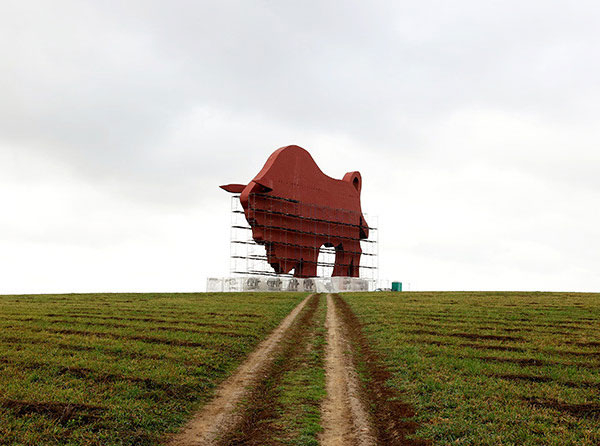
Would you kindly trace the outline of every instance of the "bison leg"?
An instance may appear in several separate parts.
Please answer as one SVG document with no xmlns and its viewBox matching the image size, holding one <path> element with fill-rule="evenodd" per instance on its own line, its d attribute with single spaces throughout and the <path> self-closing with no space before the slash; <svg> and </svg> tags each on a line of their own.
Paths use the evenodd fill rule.
<svg viewBox="0 0 600 446">
<path fill-rule="evenodd" d="M 362 251 L 360 244 L 360 242 L 356 242 L 352 243 L 351 253 L 349 254 L 350 258 L 348 272 L 349 277 L 359 277 L 359 270 L 360 262 Z"/>
<path fill-rule="evenodd" d="M 336 248 L 336 252 L 334 268 L 331 276 L 347 276 L 348 270 L 348 254 L 344 250 L 343 244 L 339 244 Z"/>
<path fill-rule="evenodd" d="M 318 256 L 319 250 L 311 248 L 303 250 L 302 256 L 301 267 L 301 271 L 302 277 L 317 277 L 317 266 Z"/>
<path fill-rule="evenodd" d="M 309 259 L 307 262 L 303 258 L 297 265 L 294 270 L 294 277 L 305 278 L 316 277 L 317 273 L 317 265 L 316 260 Z"/>
<path fill-rule="evenodd" d="M 359 268 L 361 252 L 360 243 L 351 243 L 346 245 L 341 244 L 336 247 L 336 253 L 335 264 L 332 276 L 359 277 Z"/>
</svg>

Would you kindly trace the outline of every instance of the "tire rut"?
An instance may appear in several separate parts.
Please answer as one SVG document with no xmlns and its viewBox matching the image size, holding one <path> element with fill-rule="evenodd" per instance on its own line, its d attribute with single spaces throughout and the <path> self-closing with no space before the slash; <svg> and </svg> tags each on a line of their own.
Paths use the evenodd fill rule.
<svg viewBox="0 0 600 446">
<path fill-rule="evenodd" d="M 322 416 L 324 431 L 321 438 L 321 445 L 326 446 L 373 446 L 377 444 L 369 414 L 365 408 L 361 397 L 360 380 L 356 371 L 347 330 L 337 308 L 333 297 L 328 293 L 327 298 L 327 317 L 326 382 L 327 396 L 322 407 Z"/>
</svg>

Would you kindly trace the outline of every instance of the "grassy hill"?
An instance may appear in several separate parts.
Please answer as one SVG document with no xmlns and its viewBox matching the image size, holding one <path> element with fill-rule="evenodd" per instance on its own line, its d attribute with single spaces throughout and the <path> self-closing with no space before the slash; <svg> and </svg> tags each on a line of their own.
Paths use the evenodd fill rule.
<svg viewBox="0 0 600 446">
<path fill-rule="evenodd" d="M 600 294 L 557 293 L 427 292 L 379 293 L 344 294 L 335 299 L 351 341 L 356 367 L 374 423 L 393 425 L 416 444 L 448 445 L 600 445 Z M 0 445 L 157 445 L 182 425 L 213 396 L 215 389 L 306 295 L 299 293 L 203 293 L 195 294 L 103 294 L 0 296 Z M 246 426 L 231 436 L 242 445 L 249 434 L 269 445 L 314 445 L 322 430 L 319 409 L 325 396 L 323 360 L 326 335 L 325 314 L 329 307 L 323 296 L 314 298 L 298 318 L 271 369 L 246 405 Z M 384 399 L 402 401 L 403 413 L 390 413 L 391 419 L 378 421 L 376 401 L 398 408 Z"/>
</svg>

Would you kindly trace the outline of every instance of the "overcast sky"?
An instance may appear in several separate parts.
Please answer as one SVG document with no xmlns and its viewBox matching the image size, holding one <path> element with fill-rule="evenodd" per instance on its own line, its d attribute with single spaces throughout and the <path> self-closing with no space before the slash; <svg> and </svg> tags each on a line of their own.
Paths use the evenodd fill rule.
<svg viewBox="0 0 600 446">
<path fill-rule="evenodd" d="M 276 148 L 294 143 L 308 149 L 324 172 L 339 179 L 346 171 L 361 170 L 363 211 L 380 217 L 380 278 L 402 280 L 421 290 L 555 290 L 600 291 L 600 3 L 596 1 L 301 1 L 3 1 L 0 5 L 0 293 L 132 291 L 204 291 L 206 277 L 228 275 L 230 198 L 218 185 L 249 182 Z"/>
</svg>

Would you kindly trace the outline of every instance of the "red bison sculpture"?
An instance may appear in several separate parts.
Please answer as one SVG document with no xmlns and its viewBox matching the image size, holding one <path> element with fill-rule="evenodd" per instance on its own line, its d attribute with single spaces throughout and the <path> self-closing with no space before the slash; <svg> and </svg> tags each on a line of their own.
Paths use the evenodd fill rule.
<svg viewBox="0 0 600 446">
<path fill-rule="evenodd" d="M 293 268 L 295 277 L 316 277 L 319 251 L 321 246 L 335 248 L 335 261 L 332 276 L 358 277 L 361 254 L 360 240 L 368 238 L 369 229 L 361 210 L 360 197 L 362 182 L 360 172 L 347 172 L 340 181 L 324 174 L 307 151 L 299 146 L 292 145 L 280 148 L 271 155 L 262 169 L 247 185 L 233 184 L 221 186 L 226 191 L 240 194 L 240 200 L 246 218 L 252 230 L 252 237 L 257 243 L 265 246 L 267 260 L 276 273 L 289 273 Z"/>
</svg>

